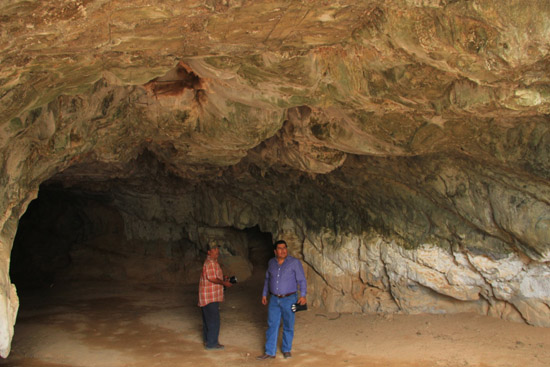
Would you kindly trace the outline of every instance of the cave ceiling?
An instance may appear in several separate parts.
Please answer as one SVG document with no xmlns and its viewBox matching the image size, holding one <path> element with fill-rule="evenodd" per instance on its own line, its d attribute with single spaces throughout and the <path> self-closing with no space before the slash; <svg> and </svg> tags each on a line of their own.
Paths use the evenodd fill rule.
<svg viewBox="0 0 550 367">
<path fill-rule="evenodd" d="M 414 245 L 427 239 L 497 252 L 521 251 L 533 259 L 548 260 L 550 220 L 550 72 L 550 5 L 546 2 L 426 0 L 380 1 L 250 1 L 240 0 L 153 1 L 4 1 L 0 6 L 0 136 L 3 224 L 13 211 L 21 213 L 43 183 L 101 191 L 120 190 L 176 196 L 208 187 L 251 204 L 259 216 L 275 207 L 303 220 L 308 226 L 358 232 L 372 226 Z"/>
</svg>

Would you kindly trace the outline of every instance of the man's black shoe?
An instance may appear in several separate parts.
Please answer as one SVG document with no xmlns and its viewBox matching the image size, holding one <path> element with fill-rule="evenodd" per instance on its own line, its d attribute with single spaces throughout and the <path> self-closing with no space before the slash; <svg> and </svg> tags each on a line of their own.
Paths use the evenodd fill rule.
<svg viewBox="0 0 550 367">
<path fill-rule="evenodd" d="M 276 357 L 268 354 L 264 354 L 264 355 L 259 356 L 255 359 L 260 360 L 274 359 Z"/>
<path fill-rule="evenodd" d="M 224 348 L 224 346 L 220 344 L 218 344 L 218 345 L 210 347 L 206 346 L 205 349 L 208 350 L 223 350 Z"/>
<path fill-rule="evenodd" d="M 292 357 L 291 352 L 284 352 L 283 355 L 285 359 L 290 358 Z"/>
</svg>

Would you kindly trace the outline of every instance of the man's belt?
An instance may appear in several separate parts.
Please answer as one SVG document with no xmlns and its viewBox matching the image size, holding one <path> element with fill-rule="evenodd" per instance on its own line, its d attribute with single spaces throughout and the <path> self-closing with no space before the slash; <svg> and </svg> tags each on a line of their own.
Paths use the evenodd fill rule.
<svg viewBox="0 0 550 367">
<path fill-rule="evenodd" d="M 284 298 L 295 294 L 297 292 L 293 292 L 286 294 L 282 295 L 272 294 L 274 296 L 280 298 Z"/>
</svg>

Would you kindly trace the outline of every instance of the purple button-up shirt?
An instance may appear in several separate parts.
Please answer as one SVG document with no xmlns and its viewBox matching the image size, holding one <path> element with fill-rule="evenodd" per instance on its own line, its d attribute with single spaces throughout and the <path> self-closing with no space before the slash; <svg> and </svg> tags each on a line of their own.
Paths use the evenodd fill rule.
<svg viewBox="0 0 550 367">
<path fill-rule="evenodd" d="M 283 264 L 279 266 L 277 259 L 273 258 L 269 260 L 262 295 L 267 297 L 268 293 L 279 295 L 284 295 L 296 292 L 299 285 L 300 294 L 302 297 L 306 297 L 307 287 L 306 280 L 302 264 L 299 260 L 291 256 L 287 256 Z"/>
</svg>

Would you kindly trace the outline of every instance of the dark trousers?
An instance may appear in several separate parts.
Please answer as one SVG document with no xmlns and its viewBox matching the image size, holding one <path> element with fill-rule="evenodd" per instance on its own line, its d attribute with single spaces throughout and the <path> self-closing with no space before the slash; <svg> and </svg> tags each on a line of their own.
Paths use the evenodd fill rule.
<svg viewBox="0 0 550 367">
<path fill-rule="evenodd" d="M 203 340 L 207 348 L 216 347 L 219 343 L 218 339 L 219 335 L 220 325 L 219 302 L 213 302 L 201 307 L 203 320 Z"/>
</svg>

